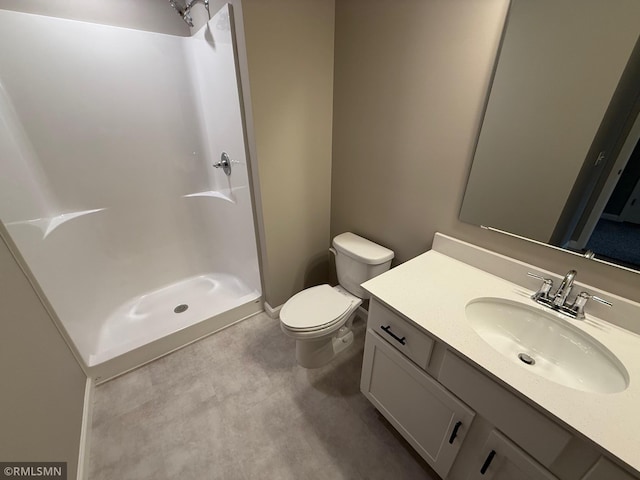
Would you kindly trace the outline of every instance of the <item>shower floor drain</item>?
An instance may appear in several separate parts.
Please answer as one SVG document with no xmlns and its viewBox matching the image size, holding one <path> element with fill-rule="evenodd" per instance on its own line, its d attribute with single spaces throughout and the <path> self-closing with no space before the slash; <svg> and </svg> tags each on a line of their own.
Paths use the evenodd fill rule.
<svg viewBox="0 0 640 480">
<path fill-rule="evenodd" d="M 535 359 L 524 353 L 520 353 L 519 355 L 518 353 L 518 358 L 524 363 L 528 365 L 534 365 L 535 363 Z"/>
<path fill-rule="evenodd" d="M 189 308 L 187 304 L 180 304 L 174 308 L 174 313 L 182 313 L 188 309 Z"/>
</svg>

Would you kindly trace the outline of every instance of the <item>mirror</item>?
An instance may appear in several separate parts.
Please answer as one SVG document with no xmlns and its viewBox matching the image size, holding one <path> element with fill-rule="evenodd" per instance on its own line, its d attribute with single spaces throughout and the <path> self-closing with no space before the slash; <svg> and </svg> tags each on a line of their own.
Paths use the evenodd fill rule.
<svg viewBox="0 0 640 480">
<path fill-rule="evenodd" d="M 637 145 L 640 138 L 640 22 L 640 2 L 632 0 L 512 0 L 460 215 L 461 221 L 489 227 L 581 253 L 595 252 L 596 258 L 640 271 L 640 149 Z"/>
</svg>

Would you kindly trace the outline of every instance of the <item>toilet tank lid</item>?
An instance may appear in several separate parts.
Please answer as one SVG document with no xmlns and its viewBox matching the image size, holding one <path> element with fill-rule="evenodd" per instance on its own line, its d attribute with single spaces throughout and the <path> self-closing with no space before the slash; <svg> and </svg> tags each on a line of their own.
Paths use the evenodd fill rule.
<svg viewBox="0 0 640 480">
<path fill-rule="evenodd" d="M 366 264 L 375 265 L 381 264 L 391 260 L 394 256 L 394 252 L 391 250 L 350 232 L 346 232 L 336 236 L 333 240 L 333 246 L 339 252 Z"/>
</svg>

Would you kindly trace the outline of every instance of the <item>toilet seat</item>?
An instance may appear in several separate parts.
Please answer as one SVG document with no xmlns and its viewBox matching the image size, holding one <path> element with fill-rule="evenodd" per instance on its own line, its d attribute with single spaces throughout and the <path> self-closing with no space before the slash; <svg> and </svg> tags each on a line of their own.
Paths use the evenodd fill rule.
<svg viewBox="0 0 640 480">
<path fill-rule="evenodd" d="M 319 330 L 324 330 L 342 321 L 352 312 L 356 297 L 351 297 L 325 284 L 306 289 L 291 297 L 280 310 L 280 318 L 282 325 L 292 332 L 313 332 Z"/>
</svg>

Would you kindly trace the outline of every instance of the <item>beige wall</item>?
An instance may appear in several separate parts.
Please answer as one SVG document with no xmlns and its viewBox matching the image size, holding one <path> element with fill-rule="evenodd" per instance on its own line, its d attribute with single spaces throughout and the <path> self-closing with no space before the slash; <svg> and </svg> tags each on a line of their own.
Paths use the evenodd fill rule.
<svg viewBox="0 0 640 480">
<path fill-rule="evenodd" d="M 334 113 L 331 235 L 350 230 L 379 242 L 395 251 L 400 263 L 430 248 L 434 232 L 439 231 L 562 274 L 572 266 L 578 270 L 580 280 L 638 301 L 640 297 L 640 275 L 589 261 L 460 222 L 458 216 L 471 162 L 472 155 L 507 0 L 452 0 L 448 1 L 404 0 L 401 9 L 395 0 L 340 0 L 336 5 Z"/>
<path fill-rule="evenodd" d="M 307 286 L 325 281 L 328 269 L 330 210 L 333 77 L 334 0 L 244 0 L 242 4 L 250 87 L 250 94 L 262 206 L 264 251 L 262 259 L 266 301 L 274 307 L 282 304 L 293 294 Z"/>
<path fill-rule="evenodd" d="M 68 479 L 76 478 L 86 378 L 82 370 L 39 300 L 35 292 L 2 238 L 6 231 L 0 223 L 0 303 L 2 310 L 0 321 L 0 377 L 2 381 L 2 393 L 0 397 L 0 452 L 2 461 L 68 461 Z"/>
</svg>

